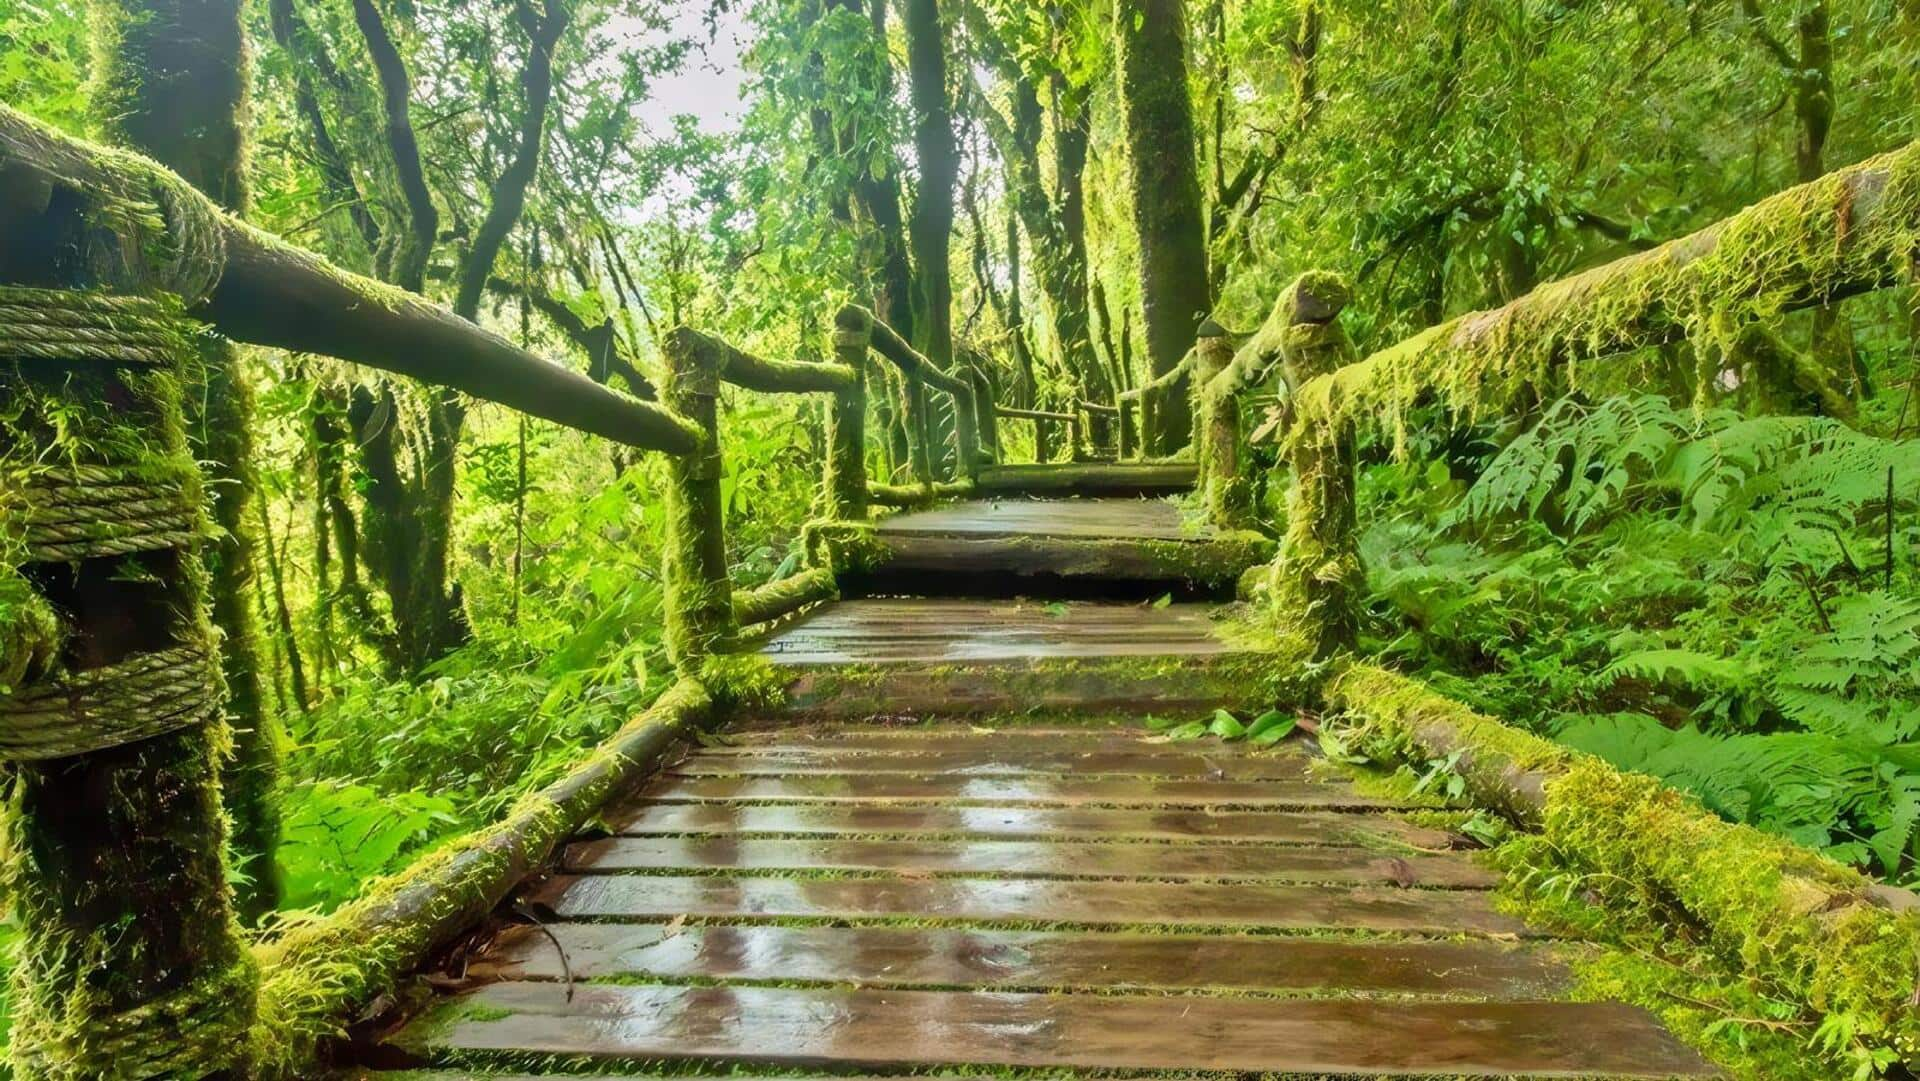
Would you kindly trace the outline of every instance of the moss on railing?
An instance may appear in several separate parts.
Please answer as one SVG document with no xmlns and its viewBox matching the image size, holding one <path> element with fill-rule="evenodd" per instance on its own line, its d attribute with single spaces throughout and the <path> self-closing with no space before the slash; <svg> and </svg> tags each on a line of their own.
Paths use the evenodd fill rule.
<svg viewBox="0 0 1920 1081">
<path fill-rule="evenodd" d="M 1727 822 L 1654 778 L 1621 772 L 1603 761 L 1500 724 L 1384 668 L 1353 664 L 1327 683 L 1326 702 L 1357 719 L 1372 754 L 1421 766 L 1447 762 L 1466 782 L 1475 801 L 1538 831 L 1502 849 L 1513 878 L 1548 912 L 1575 896 L 1605 913 L 1605 920 L 1586 929 L 1648 948 L 1696 951 L 1714 960 L 1722 978 L 1743 981 L 1771 1001 L 1791 1004 L 1799 1016 L 1764 1019 L 1797 1027 L 1808 1062 L 1807 1078 L 1827 1077 L 1865 1065 L 1913 1061 L 1920 1051 L 1920 913 L 1911 894 L 1889 889 L 1828 858 L 1750 827 Z"/>
</svg>

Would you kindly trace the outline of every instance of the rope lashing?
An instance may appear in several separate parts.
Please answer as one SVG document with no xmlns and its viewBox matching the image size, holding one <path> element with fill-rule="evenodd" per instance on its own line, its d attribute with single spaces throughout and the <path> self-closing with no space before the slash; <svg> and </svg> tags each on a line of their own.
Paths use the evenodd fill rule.
<svg viewBox="0 0 1920 1081">
<path fill-rule="evenodd" d="M 95 752 L 214 720 L 223 704 L 222 689 L 216 676 L 215 658 L 204 645 L 196 644 L 156 652 L 137 654 L 117 664 L 59 676 L 0 701 L 0 760 L 42 760 Z"/>
<path fill-rule="evenodd" d="M 0 287 L 0 379 L 35 397 L 71 396 L 70 433 L 42 418 L 50 444 L 38 446 L 30 423 L 14 432 L 15 444 L 0 447 L 0 558 L 14 570 L 13 593 L 34 589 L 24 568 L 179 550 L 185 567 L 206 530 L 197 466 L 181 441 L 175 376 L 190 355 L 190 326 L 176 297 Z M 0 760 L 45 760 L 91 753 L 218 720 L 225 699 L 211 630 L 196 620 L 181 620 L 174 647 L 132 655 L 108 666 L 63 671 L 57 657 L 64 629 L 41 627 L 27 615 L 53 616 L 43 599 L 30 593 L 0 643 L 7 655 L 0 671 L 27 683 L 0 688 Z M 116 373 L 151 439 L 107 438 L 119 408 L 66 379 L 104 370 Z"/>
<path fill-rule="evenodd" d="M 243 956 L 198 982 L 137 1008 L 114 1015 L 87 1031 L 84 1062 L 62 1059 L 63 1076 L 85 1076 L 152 1079 L 200 1076 L 209 1068 L 234 1061 L 246 1045 L 257 966 L 250 956 Z M 44 1069 L 50 1061 L 29 1048 L 23 1065 Z"/>
<path fill-rule="evenodd" d="M 192 546 L 199 538 L 199 515 L 185 478 L 149 480 L 142 477 L 155 471 L 149 468 L 138 471 L 81 466 L 34 475 L 19 488 L 0 497 L 0 511 L 18 532 L 27 562 L 70 562 Z"/>
</svg>

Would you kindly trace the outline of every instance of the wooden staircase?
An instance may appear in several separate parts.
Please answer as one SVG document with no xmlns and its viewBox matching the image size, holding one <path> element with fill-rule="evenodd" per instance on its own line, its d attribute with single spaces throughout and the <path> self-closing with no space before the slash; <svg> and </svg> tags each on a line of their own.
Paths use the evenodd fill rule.
<svg viewBox="0 0 1920 1081">
<path fill-rule="evenodd" d="M 1215 742 L 1166 744 L 1140 721 L 1247 702 L 1246 653 L 1222 629 L 1217 601 L 1168 603 L 940 596 L 862 598 L 823 606 L 757 645 L 789 680 L 791 709 L 748 719 L 674 763 L 567 849 L 555 874 L 525 886 L 518 911 L 535 919 L 508 926 L 466 962 L 449 994 L 364 1049 L 371 1076 L 441 1081 L 594 1075 L 885 1076 L 1268 1074 L 1288 1077 L 1661 1078 L 1716 1076 L 1716 1071 L 1638 1007 L 1576 1000 L 1566 959 L 1581 947 L 1542 938 L 1493 903 L 1498 874 L 1411 803 L 1362 791 L 1298 740 L 1266 751 Z M 893 520 L 884 533 L 992 545 L 1061 539 L 1164 540 L 1167 505 L 1130 500 L 1040 504 L 973 503 Z"/>
</svg>

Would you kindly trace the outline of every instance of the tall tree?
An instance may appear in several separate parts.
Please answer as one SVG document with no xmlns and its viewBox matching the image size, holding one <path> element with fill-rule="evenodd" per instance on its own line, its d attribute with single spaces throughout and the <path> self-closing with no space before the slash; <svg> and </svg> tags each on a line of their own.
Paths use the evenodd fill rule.
<svg viewBox="0 0 1920 1081">
<path fill-rule="evenodd" d="M 235 851 L 248 864 L 238 906 L 250 921 L 279 907 L 280 888 L 275 856 L 280 836 L 278 787 L 281 735 L 263 696 L 258 628 L 253 607 L 256 480 L 252 439 L 254 403 L 236 348 L 210 336 L 200 344 L 206 381 L 203 393 L 188 396 L 188 424 L 198 453 L 211 469 L 212 514 L 219 534 L 207 548 L 213 618 L 222 635 L 222 661 L 234 731 L 231 768 L 223 786 Z M 244 214 L 248 202 L 243 131 L 249 70 L 238 0 L 98 0 L 93 21 L 97 57 L 95 107 L 107 135 L 158 160 L 232 212 Z"/>
<path fill-rule="evenodd" d="M 903 20 L 907 43 L 910 102 L 912 106 L 918 178 L 908 229 L 914 259 L 916 320 L 914 340 L 924 354 L 944 370 L 953 360 L 952 293 L 950 260 L 959 158 L 952 120 L 948 85 L 947 28 L 939 0 L 903 0 Z"/>
<path fill-rule="evenodd" d="M 1059 362 L 1082 398 L 1110 403 L 1116 376 L 1103 367 L 1094 349 L 1091 330 L 1084 179 L 1088 158 L 1091 86 L 1057 59 L 1070 51 L 1058 40 L 1069 19 L 1064 4 L 1048 4 L 1040 20 L 1029 19 L 1023 8 L 1009 26 L 994 25 L 976 8 L 970 21 L 973 39 L 998 72 L 1010 103 L 1010 118 L 983 101 L 979 110 L 1006 166 L 1009 199 L 1030 242 L 1038 286 L 1045 300 Z M 1047 39 L 1010 45 L 1006 37 L 1037 26 L 1046 28 Z M 1051 135 L 1052 163 L 1044 156 Z M 1047 57 L 1025 64 L 1022 57 Z"/>
<path fill-rule="evenodd" d="M 1120 88 L 1132 174 L 1131 191 L 1132 215 L 1139 241 L 1139 270 L 1149 372 L 1154 377 L 1174 370 L 1194 344 L 1197 331 L 1212 305 L 1187 58 L 1188 34 L 1184 0 L 1142 0 L 1116 5 L 1115 36 L 1118 47 Z M 1154 409 L 1155 424 L 1145 439 L 1150 453 L 1167 454 L 1188 442 L 1192 420 L 1186 408 Z"/>
</svg>

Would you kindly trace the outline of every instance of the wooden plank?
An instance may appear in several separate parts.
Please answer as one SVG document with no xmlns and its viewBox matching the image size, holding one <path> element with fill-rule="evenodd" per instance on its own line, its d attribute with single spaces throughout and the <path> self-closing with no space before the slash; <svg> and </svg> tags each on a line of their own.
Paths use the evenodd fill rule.
<svg viewBox="0 0 1920 1081">
<path fill-rule="evenodd" d="M 1160 496 L 1181 494 L 1194 489 L 1198 468 L 1191 462 L 1168 463 L 1085 464 L 1077 463 L 1023 464 L 995 466 L 982 469 L 976 478 L 976 491 L 983 495 L 1098 496 Z"/>
<path fill-rule="evenodd" d="M 1711 1076 L 1714 1071 L 1641 1009 L 1610 1004 L 1307 1000 L 1284 1004 L 1246 998 L 1183 998 L 922 991 L 584 985 L 569 989 L 550 983 L 500 983 L 455 1000 L 401 1036 L 400 1043 L 422 1052 L 519 1050 L 605 1062 L 664 1060 L 846 1069 L 991 1065 L 1034 1068 L 1167 1069 L 1280 1073 L 1561 1076 L 1635 1078 Z"/>
<path fill-rule="evenodd" d="M 1489 897 L 1482 892 L 1360 887 L 1164 882 L 866 878 L 813 879 L 776 877 L 561 875 L 538 886 L 529 899 L 564 920 L 666 921 L 679 917 L 739 920 L 760 918 L 973 921 L 1049 925 L 1120 927 L 1152 926 L 1211 927 L 1290 931 L 1348 930 L 1432 935 L 1528 933 L 1524 924 L 1494 911 Z"/>
<path fill-rule="evenodd" d="M 1043 661 L 1007 659 L 965 664 L 893 662 L 867 664 L 851 675 L 833 665 L 788 664 L 777 656 L 768 659 L 794 673 L 781 708 L 791 718 L 852 719 L 973 716 L 1047 712 L 1098 713 L 1121 709 L 1166 715 L 1250 706 L 1244 665 L 1220 665 L 1221 656 L 1168 655 L 1156 659 L 1145 672 L 1132 657 L 1079 658 L 1071 665 L 1048 664 Z"/>
<path fill-rule="evenodd" d="M 880 774 L 850 774 L 779 777 L 719 777 L 685 776 L 669 771 L 643 793 L 654 800 L 813 803 L 927 803 L 957 805 L 1006 804 L 1010 805 L 1181 808 L 1232 807 L 1329 810 L 1334 809 L 1368 810 L 1401 806 L 1354 793 L 1349 786 L 1308 780 L 1269 781 L 1159 780 L 1145 778 L 1089 779 L 1071 778 L 1010 778 L 950 776 L 910 777 Z"/>
<path fill-rule="evenodd" d="M 1372 814 L 1011 807 L 919 807 L 876 805 L 657 804 L 642 800 L 631 802 L 609 816 L 617 833 L 630 836 L 706 834 L 818 836 L 921 835 L 1044 839 L 1174 841 L 1222 843 L 1255 842 L 1340 845 L 1394 843 L 1425 849 L 1450 848 L 1456 838 L 1444 831 L 1424 828 L 1390 815 Z"/>
<path fill-rule="evenodd" d="M 764 642 L 759 651 L 777 664 L 811 665 L 913 661 L 936 663 L 1047 658 L 1217 656 L 1235 652 L 1219 635 L 1212 617 L 1217 607 L 1204 604 L 1149 605 L 1070 601 L 1047 605 L 1018 601 L 989 602 L 935 598 L 883 598 L 839 602 L 819 609 Z"/>
<path fill-rule="evenodd" d="M 1215 590 L 1234 584 L 1247 569 L 1271 560 L 1276 546 L 1262 539 L 1233 539 L 1186 541 L 1116 537 L 1092 538 L 942 536 L 929 534 L 886 534 L 887 557 L 857 581 L 870 592 L 923 591 L 923 585 L 943 581 L 922 576 L 994 575 L 1032 578 L 1088 579 L 1193 585 Z"/>
<path fill-rule="evenodd" d="M 698 753 L 677 764 L 674 771 L 684 776 L 781 776 L 827 774 L 961 775 L 979 777 L 1025 776 L 1034 774 L 1113 775 L 1224 780 L 1292 780 L 1307 776 L 1308 760 L 1305 755 L 1285 753 L 1259 756 L 1229 756 L 1151 748 L 1141 751 L 1108 751 L 1086 750 L 1030 751 L 1001 750 L 989 746 L 964 749 L 917 748 L 900 751 L 836 751 L 828 749 L 757 750 L 746 752 Z"/>
<path fill-rule="evenodd" d="M 1099 843 L 1067 842 L 880 840 L 800 840 L 727 837 L 693 838 L 618 837 L 572 844 L 563 855 L 562 867 L 570 873 L 638 871 L 830 871 L 887 872 L 913 876 L 960 875 L 1011 878 L 1089 878 L 1221 880 L 1416 886 L 1434 888 L 1492 888 L 1499 876 L 1458 855 L 1394 855 L 1356 848 L 1253 845 L 1191 845 L 1129 842 Z"/>
<path fill-rule="evenodd" d="M 1177 990 L 1317 992 L 1331 994 L 1432 994 L 1527 999 L 1560 995 L 1571 982 L 1567 970 L 1536 947 L 1491 942 L 1353 941 L 1254 935 L 1199 936 L 864 927 L 717 926 L 669 928 L 662 924 L 555 924 L 545 930 L 525 925 L 507 930 L 467 972 L 479 980 L 564 979 L 569 971 L 577 979 L 741 981 L 843 983 L 866 987 L 960 987 L 1039 990 Z"/>
<path fill-rule="evenodd" d="M 1210 753 L 1243 754 L 1254 752 L 1243 744 L 1214 744 L 1172 745 L 1153 741 L 1158 735 L 1136 719 L 1101 725 L 1096 718 L 1083 725 L 1057 726 L 1016 722 L 1000 726 L 928 720 L 906 720 L 869 724 L 846 722 L 797 723 L 783 718 L 753 718 L 731 724 L 705 751 L 715 754 L 769 752 L 776 753 L 814 751 L 835 753 L 864 750 L 904 753 L 919 750 L 963 750 L 976 747 L 1043 752 L 1080 749 L 1085 751 L 1144 752 L 1164 750 L 1193 753 L 1203 748 Z"/>
<path fill-rule="evenodd" d="M 876 529 L 885 537 L 912 534 L 981 537 L 1038 536 L 1072 538 L 1132 538 L 1177 541 L 1203 541 L 1216 533 L 1210 525 L 1201 521 L 1186 523 L 1176 503 L 1161 499 L 1113 498 L 1037 500 L 1032 499 L 966 500 L 941 507 L 888 517 L 876 523 Z"/>
</svg>

